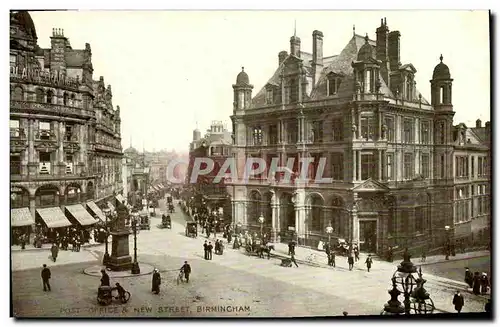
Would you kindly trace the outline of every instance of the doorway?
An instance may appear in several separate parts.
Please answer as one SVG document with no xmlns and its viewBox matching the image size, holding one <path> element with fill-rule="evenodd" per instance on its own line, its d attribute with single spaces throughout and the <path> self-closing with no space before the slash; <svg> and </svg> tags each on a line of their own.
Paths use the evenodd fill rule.
<svg viewBox="0 0 500 327">
<path fill-rule="evenodd" d="M 359 235 L 360 251 L 363 252 L 376 253 L 377 249 L 377 219 L 370 220 L 359 220 Z"/>
</svg>

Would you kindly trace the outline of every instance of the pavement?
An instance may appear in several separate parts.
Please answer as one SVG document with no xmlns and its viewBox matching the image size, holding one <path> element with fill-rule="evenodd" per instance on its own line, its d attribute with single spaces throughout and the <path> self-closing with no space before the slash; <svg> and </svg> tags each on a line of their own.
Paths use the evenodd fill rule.
<svg viewBox="0 0 500 327">
<path fill-rule="evenodd" d="M 296 258 L 300 267 L 285 268 L 280 266 L 281 258 L 286 256 L 288 249 L 286 244 L 275 244 L 275 255 L 269 260 L 247 255 L 243 249 L 235 250 L 228 244 L 222 256 L 215 255 L 212 261 L 203 260 L 202 246 L 206 238 L 200 235 L 195 239 L 186 237 L 184 232 L 185 224 L 183 215 L 177 206 L 176 213 L 172 214 L 172 229 L 159 229 L 155 227 L 161 222 L 161 214 L 151 218 L 151 231 L 141 231 L 138 237 L 138 261 L 150 264 L 160 269 L 165 280 L 169 281 L 165 287 L 170 287 L 176 277 L 176 273 L 185 259 L 193 266 L 193 282 L 197 279 L 204 282 L 189 291 L 192 297 L 196 292 L 204 294 L 205 300 L 194 300 L 213 305 L 219 305 L 230 297 L 232 303 L 250 304 L 256 309 L 244 315 L 257 316 L 279 316 L 340 315 L 343 310 L 352 315 L 380 314 L 381 310 L 390 297 L 388 292 L 392 275 L 396 269 L 398 262 L 391 263 L 375 260 L 370 273 L 365 270 L 363 253 L 353 270 L 349 272 L 346 258 L 337 256 L 336 268 L 326 266 L 326 255 L 316 250 L 305 248 L 296 248 Z M 451 302 L 455 289 L 464 290 L 465 284 L 425 273 L 425 268 L 422 268 L 428 282 L 424 285 L 431 295 L 438 312 L 455 312 Z M 37 252 L 24 251 L 12 253 L 14 275 L 26 273 L 23 269 L 40 268 L 42 261 L 48 261 L 45 256 L 34 261 L 25 258 Z M 486 299 L 464 292 L 465 304 L 462 312 L 483 312 Z M 104 247 L 100 246 L 86 249 L 73 255 L 88 259 L 88 266 L 95 265 L 102 256 Z M 61 260 L 55 263 L 48 262 L 51 267 L 76 262 L 61 253 Z M 174 303 L 186 301 L 182 292 L 178 295 L 176 289 L 174 298 L 168 298 L 168 302 Z M 225 316 L 219 312 L 196 312 L 195 316 Z M 150 281 L 150 276 L 135 277 L 140 280 Z M 160 202 L 160 209 L 164 211 L 164 202 Z M 53 269 L 64 269 L 63 265 Z M 213 237 L 208 241 L 215 242 Z M 93 278 L 88 276 L 80 278 Z"/>
</svg>

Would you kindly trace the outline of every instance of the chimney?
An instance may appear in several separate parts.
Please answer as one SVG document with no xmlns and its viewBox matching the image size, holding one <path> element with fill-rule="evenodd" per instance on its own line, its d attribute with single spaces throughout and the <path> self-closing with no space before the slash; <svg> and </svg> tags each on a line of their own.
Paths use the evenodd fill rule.
<svg viewBox="0 0 500 327">
<path fill-rule="evenodd" d="M 393 31 L 388 34 L 388 53 L 390 66 L 390 70 L 392 71 L 396 71 L 401 66 L 400 59 L 400 37 L 401 35 L 399 31 Z"/>
<path fill-rule="evenodd" d="M 59 28 L 53 28 L 53 32 L 51 38 L 50 36 L 51 41 L 50 64 L 50 71 L 57 71 L 66 72 L 66 67 L 65 54 L 66 48 L 67 38 L 64 37 L 64 30 Z"/>
<path fill-rule="evenodd" d="M 491 136 L 491 126 L 489 121 L 488 120 L 485 124 L 486 133 L 488 138 L 492 137 Z"/>
<path fill-rule="evenodd" d="M 313 33 L 313 54 L 312 58 L 313 78 L 313 85 L 316 85 L 320 75 L 323 68 L 323 32 L 316 30 Z"/>
<path fill-rule="evenodd" d="M 281 65 L 285 59 L 286 59 L 288 55 L 287 51 L 280 51 L 278 57 L 279 55 L 279 65 Z"/>
<path fill-rule="evenodd" d="M 479 119 L 477 119 L 476 122 L 476 128 L 481 128 L 482 126 L 482 121 Z"/>
<path fill-rule="evenodd" d="M 300 58 L 300 45 L 301 43 L 300 38 L 294 35 L 290 39 L 290 54 Z"/>
<path fill-rule="evenodd" d="M 382 61 L 380 71 L 383 78 L 386 84 L 389 85 L 389 69 L 388 46 L 388 32 L 389 30 L 385 19 L 381 19 L 381 26 L 376 29 L 376 51 L 378 60 Z"/>
</svg>

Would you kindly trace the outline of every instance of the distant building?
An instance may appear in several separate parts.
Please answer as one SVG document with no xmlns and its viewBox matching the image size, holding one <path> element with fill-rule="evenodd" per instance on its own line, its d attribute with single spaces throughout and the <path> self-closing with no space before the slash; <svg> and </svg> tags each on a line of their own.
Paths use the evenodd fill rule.
<svg viewBox="0 0 500 327">
<path fill-rule="evenodd" d="M 92 78 L 93 70 L 91 47 L 87 42 L 84 49 L 73 49 L 63 30 L 53 29 L 50 49 L 43 49 L 38 46 L 35 24 L 27 11 L 15 11 L 10 13 L 10 174 L 12 227 L 40 225 L 63 227 L 69 225 L 64 215 L 71 204 L 73 212 L 85 212 L 78 209 L 80 204 L 86 207 L 90 202 L 96 211 L 100 211 L 94 204 L 107 208 L 109 202 L 116 205 L 115 196 L 122 192 L 121 162 L 122 158 L 120 108 L 112 104 L 111 86 L 105 86 L 103 76 L 97 82 Z M 40 214 L 40 209 L 52 208 Z M 102 218 L 102 212 L 94 213 Z"/>
<path fill-rule="evenodd" d="M 211 211 L 222 209 L 226 221 L 231 222 L 231 204 L 225 183 L 225 179 L 217 180 L 215 179 L 226 159 L 232 157 L 231 151 L 232 143 L 231 133 L 227 129 L 221 121 L 213 121 L 210 127 L 202 138 L 199 129 L 193 130 L 193 140 L 190 145 L 189 160 L 189 164 L 187 172 L 187 183 L 193 189 L 196 194 L 201 194 L 205 199 Z M 193 166 L 196 158 L 208 158 L 214 161 L 214 169 L 208 174 L 199 176 L 195 181 L 190 181 L 193 174 Z"/>
<path fill-rule="evenodd" d="M 232 87 L 234 92 L 232 117 L 234 138 L 233 153 L 239 167 L 243 167 L 248 157 L 263 158 L 270 165 L 272 158 L 279 158 L 279 165 L 285 167 L 288 159 L 294 159 L 293 172 L 299 174 L 299 158 L 310 158 L 314 161 L 308 167 L 305 181 L 295 179 L 290 183 L 284 182 L 282 172 L 269 176 L 269 170 L 242 183 L 242 170 L 238 181 L 229 181 L 234 222 L 258 231 L 260 215 L 264 216 L 264 225 L 276 241 L 288 241 L 292 236 L 302 245 L 317 247 L 319 240 L 327 240 L 326 227 L 333 227 L 332 238 L 345 239 L 359 244 L 362 251 L 384 253 L 390 246 L 409 247 L 411 251 L 441 247 L 449 238 L 470 239 L 473 234 L 485 235 L 491 219 L 489 202 L 491 181 L 489 172 L 490 148 L 483 133 L 463 125 L 453 126 L 452 76 L 441 55 L 430 81 L 431 98 L 428 102 L 417 89 L 415 81 L 416 68 L 410 63 L 403 64 L 400 55 L 400 31 L 391 31 L 384 19 L 376 30 L 376 39 L 354 34 L 339 54 L 323 56 L 323 32 L 312 32 L 312 53 L 304 51 L 300 38 L 294 35 L 290 39 L 290 53 L 282 50 L 278 55 L 277 69 L 255 96 L 248 74 L 242 69 Z M 327 161 L 321 177 L 333 179 L 329 184 L 317 183 L 315 179 L 322 158 Z"/>
</svg>

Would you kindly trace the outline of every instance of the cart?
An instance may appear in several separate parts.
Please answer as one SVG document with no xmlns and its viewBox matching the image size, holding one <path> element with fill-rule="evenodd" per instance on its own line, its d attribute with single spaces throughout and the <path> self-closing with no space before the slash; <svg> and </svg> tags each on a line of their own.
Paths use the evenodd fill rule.
<svg viewBox="0 0 500 327">
<path fill-rule="evenodd" d="M 186 224 L 186 228 L 185 230 L 186 236 L 196 238 L 198 233 L 198 224 L 195 222 L 189 222 Z"/>
<path fill-rule="evenodd" d="M 168 214 L 167 216 L 163 215 L 162 216 L 162 228 L 166 228 L 171 229 L 171 218 Z"/>
</svg>

